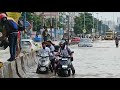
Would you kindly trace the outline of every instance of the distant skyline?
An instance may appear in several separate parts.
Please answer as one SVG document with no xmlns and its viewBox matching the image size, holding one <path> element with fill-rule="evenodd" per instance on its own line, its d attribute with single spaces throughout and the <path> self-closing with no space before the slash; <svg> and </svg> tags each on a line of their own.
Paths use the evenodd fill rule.
<svg viewBox="0 0 120 90">
<path fill-rule="evenodd" d="M 95 13 L 98 13 L 98 17 L 100 21 L 101 20 L 101 16 L 102 16 L 102 20 L 104 20 L 104 22 L 106 17 L 106 21 L 110 21 L 109 20 L 116 22 L 114 23 L 117 24 L 117 17 L 120 17 L 120 12 L 94 12 L 94 17 L 98 18 L 97 17 L 97 14 Z M 93 12 L 89 12 L 92 13 L 93 15 Z"/>
</svg>

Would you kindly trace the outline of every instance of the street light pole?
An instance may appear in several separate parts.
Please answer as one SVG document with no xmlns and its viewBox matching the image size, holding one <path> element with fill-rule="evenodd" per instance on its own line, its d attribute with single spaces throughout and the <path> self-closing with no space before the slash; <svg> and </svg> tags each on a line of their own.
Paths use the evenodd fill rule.
<svg viewBox="0 0 120 90">
<path fill-rule="evenodd" d="M 93 29 L 92 34 L 94 31 L 94 11 L 93 14 Z"/>
<path fill-rule="evenodd" d="M 44 28 L 44 12 L 42 12 L 41 15 L 42 19 L 42 23 L 41 28 Z"/>
<path fill-rule="evenodd" d="M 106 23 L 105 25 L 105 35 L 106 33 Z M 106 22 L 106 17 L 105 19 L 105 24 Z"/>
<path fill-rule="evenodd" d="M 97 15 L 97 34 L 98 32 L 98 19 L 99 21 L 98 17 L 98 13 L 96 13 Z"/>
<path fill-rule="evenodd" d="M 52 39 L 52 20 L 51 11 L 50 14 L 50 23 L 51 35 L 51 41 Z"/>
<path fill-rule="evenodd" d="M 84 30 L 85 28 L 85 11 L 84 13 Z"/>
<path fill-rule="evenodd" d="M 58 22 L 57 16 L 55 16 L 56 20 L 56 24 L 55 33 L 55 38 L 56 40 L 56 36 L 57 28 L 57 20 Z"/>
<path fill-rule="evenodd" d="M 23 19 L 24 26 L 26 31 L 26 12 L 24 12 L 24 19 Z M 25 38 L 25 32 L 24 32 L 24 35 L 22 33 L 21 36 L 22 38 Z M 24 36 L 24 37 L 23 37 Z"/>
<path fill-rule="evenodd" d="M 85 29 L 85 11 L 84 13 L 84 31 Z M 83 32 L 83 36 L 84 38 L 84 34 Z"/>
<path fill-rule="evenodd" d="M 114 11 L 113 14 L 113 30 L 115 30 L 114 27 Z"/>
<path fill-rule="evenodd" d="M 70 29 L 69 31 L 70 27 L 69 22 L 70 17 L 70 13 L 69 12 L 68 19 L 68 44 L 69 42 L 69 33 Z"/>
<path fill-rule="evenodd" d="M 101 36 L 102 34 L 102 15 L 101 17 Z"/>
</svg>

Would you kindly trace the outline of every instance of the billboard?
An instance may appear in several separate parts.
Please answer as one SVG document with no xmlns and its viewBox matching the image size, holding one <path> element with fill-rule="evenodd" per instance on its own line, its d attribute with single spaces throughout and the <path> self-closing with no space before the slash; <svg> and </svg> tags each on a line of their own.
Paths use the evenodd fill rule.
<svg viewBox="0 0 120 90">
<path fill-rule="evenodd" d="M 8 17 L 12 17 L 16 22 L 18 22 L 20 15 L 21 17 L 21 12 L 6 12 L 8 16 Z"/>
</svg>

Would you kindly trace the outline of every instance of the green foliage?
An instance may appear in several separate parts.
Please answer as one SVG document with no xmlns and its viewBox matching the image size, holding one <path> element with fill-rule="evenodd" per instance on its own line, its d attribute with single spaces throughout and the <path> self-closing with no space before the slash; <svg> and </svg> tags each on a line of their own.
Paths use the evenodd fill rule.
<svg viewBox="0 0 120 90">
<path fill-rule="evenodd" d="M 74 22 L 75 20 L 74 29 L 74 33 L 77 34 L 82 34 L 83 33 L 84 25 L 84 13 L 79 13 L 79 16 L 75 17 Z M 92 33 L 93 23 L 93 17 L 91 13 L 89 13 L 85 12 L 85 28 L 87 32 L 85 33 L 88 34 Z M 97 21 L 98 23 L 98 32 L 101 32 L 101 23 L 102 25 L 102 29 L 104 33 L 106 28 L 106 30 L 108 30 L 108 26 L 104 24 L 100 21 L 94 17 L 94 23 L 95 33 L 97 29 Z"/>
<path fill-rule="evenodd" d="M 34 15 L 33 18 L 33 30 L 35 31 L 39 31 L 41 27 L 42 22 L 42 18 L 40 16 Z"/>
<path fill-rule="evenodd" d="M 84 13 L 80 13 L 78 17 L 75 17 L 75 21 L 74 30 L 75 34 L 78 34 L 83 33 L 84 25 Z M 85 33 L 91 33 L 93 25 L 92 26 L 93 22 L 92 20 L 93 20 L 92 14 L 88 13 L 85 13 L 85 28 L 87 32 Z"/>
</svg>

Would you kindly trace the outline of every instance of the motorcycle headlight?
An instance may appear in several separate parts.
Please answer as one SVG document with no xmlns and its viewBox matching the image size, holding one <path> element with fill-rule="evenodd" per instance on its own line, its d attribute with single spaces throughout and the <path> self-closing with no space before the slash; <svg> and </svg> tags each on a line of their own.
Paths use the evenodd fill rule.
<svg viewBox="0 0 120 90">
<path fill-rule="evenodd" d="M 62 65 L 62 68 L 67 68 L 69 66 L 65 65 Z"/>
</svg>

